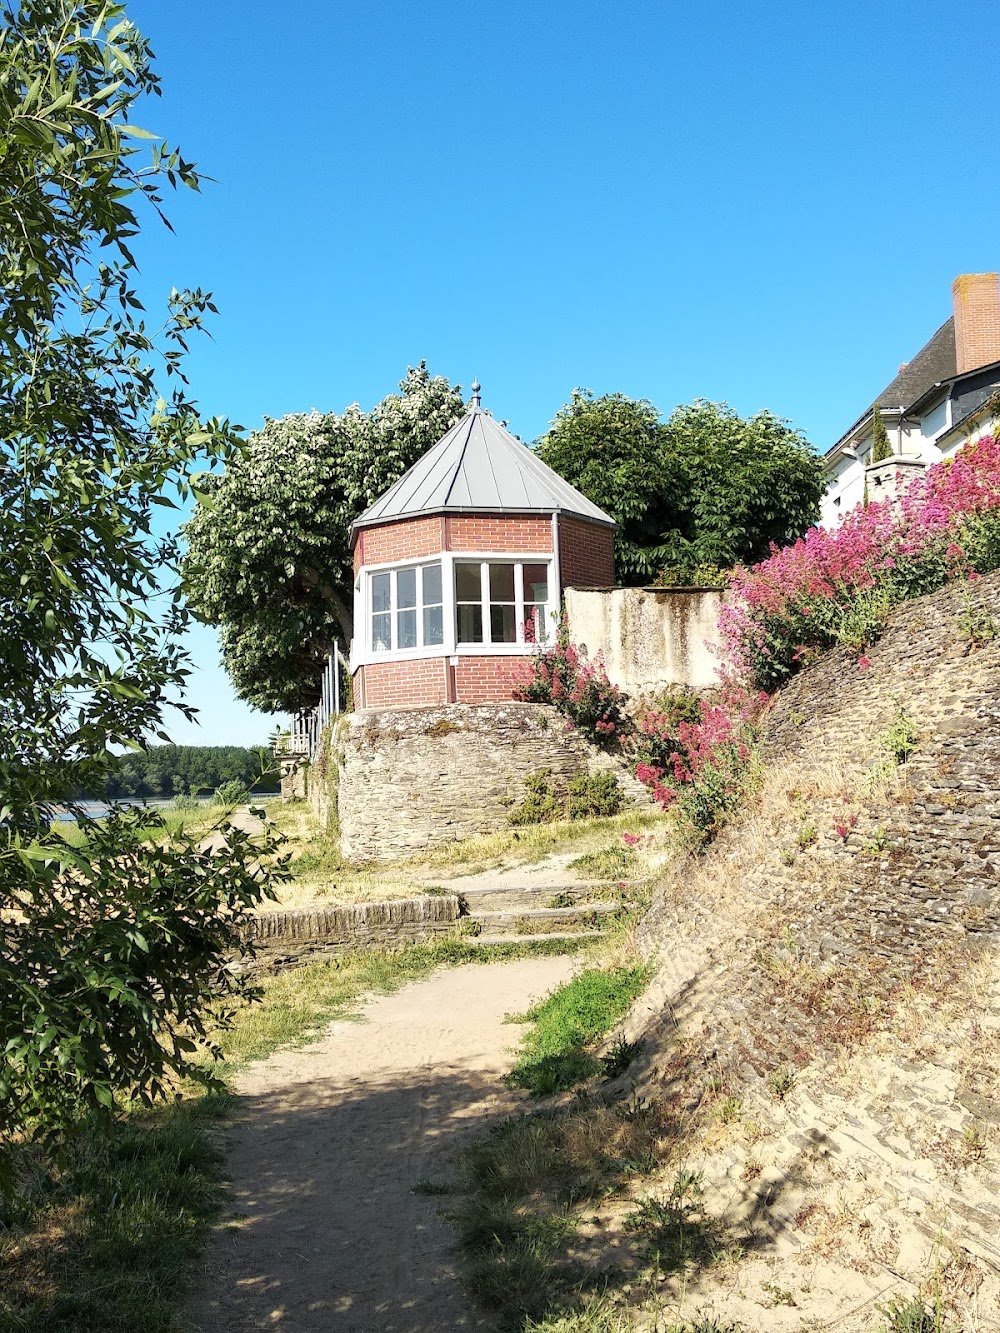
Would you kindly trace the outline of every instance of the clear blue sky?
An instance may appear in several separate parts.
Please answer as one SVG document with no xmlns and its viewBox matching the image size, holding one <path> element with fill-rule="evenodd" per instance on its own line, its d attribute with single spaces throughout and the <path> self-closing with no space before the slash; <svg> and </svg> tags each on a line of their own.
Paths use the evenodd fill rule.
<svg viewBox="0 0 1000 1333">
<path fill-rule="evenodd" d="M 950 313 L 950 281 L 957 273 L 1000 267 L 1000 112 L 987 57 L 1000 46 L 1000 10 L 982 3 L 680 3 L 508 0 L 355 3 L 137 0 L 130 14 L 153 42 L 165 91 L 143 118 L 218 180 L 199 198 L 186 191 L 171 209 L 176 238 L 150 222 L 140 251 L 143 289 L 151 301 L 173 283 L 211 288 L 222 311 L 189 367 L 202 406 L 254 428 L 265 415 L 375 403 L 419 359 L 466 387 L 478 374 L 486 404 L 524 439 L 538 436 L 575 385 L 651 398 L 664 412 L 697 396 L 728 401 L 743 413 L 766 407 L 790 419 L 825 449 Z M 264 738 L 272 722 L 234 703 L 211 633 L 192 638 L 198 668 L 190 698 L 202 711 L 201 728 L 175 727 L 176 740 L 246 744 Z"/>
</svg>

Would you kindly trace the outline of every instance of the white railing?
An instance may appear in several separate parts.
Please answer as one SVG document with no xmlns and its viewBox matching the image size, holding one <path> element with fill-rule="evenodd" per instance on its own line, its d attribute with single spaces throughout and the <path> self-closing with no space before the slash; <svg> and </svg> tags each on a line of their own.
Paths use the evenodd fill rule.
<svg viewBox="0 0 1000 1333">
<path fill-rule="evenodd" d="M 312 759 L 318 746 L 320 737 L 332 718 L 339 716 L 342 710 L 340 671 L 340 665 L 347 666 L 347 661 L 340 649 L 339 642 L 335 641 L 333 650 L 328 656 L 321 678 L 321 693 L 319 702 L 314 709 L 294 716 L 291 722 L 290 731 L 281 737 L 280 749 L 286 753 L 304 755 Z"/>
</svg>

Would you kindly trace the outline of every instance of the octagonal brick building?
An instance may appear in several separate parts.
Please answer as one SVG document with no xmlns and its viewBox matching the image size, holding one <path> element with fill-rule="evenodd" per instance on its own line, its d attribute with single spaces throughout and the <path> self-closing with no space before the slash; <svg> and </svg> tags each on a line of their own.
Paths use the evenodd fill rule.
<svg viewBox="0 0 1000 1333">
<path fill-rule="evenodd" d="M 479 385 L 474 383 L 468 411 L 418 462 L 353 523 L 355 577 L 355 631 L 351 659 L 355 708 L 372 709 L 501 702 L 527 677 L 525 667 L 537 643 L 552 639 L 564 587 L 609 586 L 614 584 L 613 520 L 552 470 L 481 407 Z"/>
</svg>

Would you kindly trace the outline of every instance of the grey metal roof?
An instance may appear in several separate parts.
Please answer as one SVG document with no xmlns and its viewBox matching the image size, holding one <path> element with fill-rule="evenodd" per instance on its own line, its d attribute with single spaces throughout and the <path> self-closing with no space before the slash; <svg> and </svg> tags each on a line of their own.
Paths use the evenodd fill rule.
<svg viewBox="0 0 1000 1333">
<path fill-rule="evenodd" d="M 616 522 L 545 464 L 481 407 L 476 383 L 468 412 L 412 467 L 352 524 L 352 531 L 405 518 L 445 512 L 563 513 L 613 527 Z"/>
</svg>

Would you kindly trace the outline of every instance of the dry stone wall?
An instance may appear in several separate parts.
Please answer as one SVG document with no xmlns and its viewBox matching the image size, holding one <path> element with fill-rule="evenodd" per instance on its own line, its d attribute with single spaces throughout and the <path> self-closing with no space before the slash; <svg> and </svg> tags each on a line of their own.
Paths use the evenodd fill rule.
<svg viewBox="0 0 1000 1333">
<path fill-rule="evenodd" d="M 763 779 L 759 797 L 703 855 L 678 864 L 665 881 L 643 926 L 643 943 L 658 959 L 657 979 L 634 1013 L 626 1037 L 645 1039 L 646 1068 L 629 1072 L 647 1095 L 661 1095 L 686 1110 L 723 1095 L 754 1125 L 754 1135 L 735 1133 L 724 1150 L 704 1149 L 705 1179 L 728 1191 L 741 1179 L 754 1216 L 783 1239 L 785 1254 L 817 1255 L 825 1241 L 809 1219 L 856 1211 L 866 1227 L 845 1227 L 834 1249 L 881 1289 L 894 1291 L 901 1274 L 916 1287 L 935 1271 L 940 1253 L 1000 1313 L 1000 756 L 1000 636 L 977 645 L 962 635 L 969 608 L 1000 626 L 1000 573 L 965 588 L 956 586 L 899 608 L 862 669 L 855 654 L 833 650 L 791 681 L 776 698 L 765 722 Z M 889 734 L 906 715 L 916 733 L 914 753 L 898 767 L 890 761 Z M 862 1255 L 866 1236 L 878 1236 L 879 1246 Z"/>
<path fill-rule="evenodd" d="M 689 993 L 693 1007 L 711 1006 L 708 1040 L 717 1057 L 745 1077 L 762 1077 L 790 1063 L 807 1063 L 825 1048 L 834 1049 L 847 1030 L 864 1030 L 906 985 L 919 984 L 929 970 L 961 969 L 982 950 L 1000 947 L 1000 637 L 976 647 L 959 632 L 969 593 L 956 586 L 898 609 L 862 671 L 855 655 L 836 649 L 794 678 L 775 700 L 764 728 L 764 783 L 758 806 L 731 824 L 699 865 L 683 865 L 669 878 L 642 927 L 650 950 L 693 938 L 707 951 Z M 913 755 L 898 767 L 891 761 L 887 735 L 905 717 L 917 732 Z M 974 584 L 971 604 L 1000 622 L 1000 574 Z"/>
<path fill-rule="evenodd" d="M 433 708 L 356 713 L 342 721 L 320 766 L 325 776 L 311 785 L 321 818 L 339 827 L 342 854 L 350 860 L 386 860 L 405 856 L 433 846 L 499 830 L 507 825 L 511 803 L 523 799 L 525 778 L 541 769 L 547 769 L 557 790 L 579 774 L 613 768 L 629 800 L 648 805 L 648 794 L 617 760 L 594 747 L 549 706 L 509 702 L 495 705 L 450 705 Z M 330 794 L 335 785 L 336 815 L 332 812 Z"/>
<path fill-rule="evenodd" d="M 256 967 L 271 970 L 294 966 L 321 955 L 336 956 L 366 948 L 392 949 L 457 933 L 460 904 L 456 895 L 436 895 L 426 897 L 323 908 L 309 908 L 261 913 L 250 921 L 246 933 L 256 949 Z"/>
</svg>

